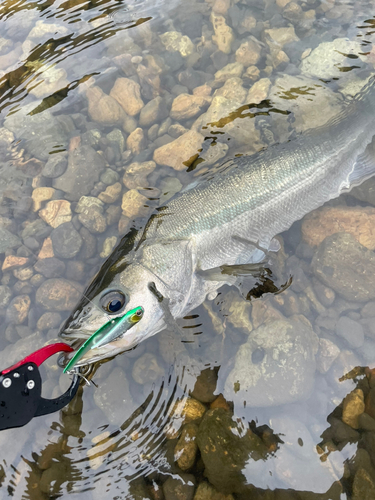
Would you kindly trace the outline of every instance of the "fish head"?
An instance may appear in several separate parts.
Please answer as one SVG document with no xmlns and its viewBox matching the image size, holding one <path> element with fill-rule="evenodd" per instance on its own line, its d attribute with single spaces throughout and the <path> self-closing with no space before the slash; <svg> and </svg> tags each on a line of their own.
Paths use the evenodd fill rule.
<svg viewBox="0 0 375 500">
<path fill-rule="evenodd" d="M 137 263 L 132 263 L 119 273 L 115 273 L 111 280 L 94 279 L 74 311 L 63 326 L 60 337 L 76 346 L 79 339 L 86 340 L 100 328 L 110 320 L 123 315 L 129 311 L 141 306 L 144 312 L 141 320 L 135 324 L 119 338 L 105 345 L 89 350 L 76 366 L 89 364 L 107 358 L 136 347 L 139 343 L 160 331 L 165 327 L 163 308 L 161 304 L 162 299 L 168 291 L 165 285 L 148 269 Z"/>
</svg>

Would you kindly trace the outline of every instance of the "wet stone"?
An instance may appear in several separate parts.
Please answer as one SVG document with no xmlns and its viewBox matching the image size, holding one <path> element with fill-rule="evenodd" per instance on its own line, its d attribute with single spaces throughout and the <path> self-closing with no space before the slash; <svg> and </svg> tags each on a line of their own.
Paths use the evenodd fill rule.
<svg viewBox="0 0 375 500">
<path fill-rule="evenodd" d="M 29 260 L 27 257 L 20 257 L 13 255 L 9 255 L 5 257 L 5 258 L 2 265 L 2 271 L 8 271 L 16 268 L 21 267 L 27 264 Z"/>
<path fill-rule="evenodd" d="M 22 268 L 18 268 L 13 270 L 13 274 L 15 278 L 21 281 L 26 281 L 30 279 L 33 275 L 34 273 L 32 268 L 30 267 L 26 267 Z"/>
<path fill-rule="evenodd" d="M 210 403 L 214 401 L 217 397 L 214 393 L 216 389 L 217 379 L 217 374 L 215 370 L 209 369 L 204 369 L 201 373 L 197 378 L 193 391 L 191 391 L 191 396 L 199 401 L 203 403 Z"/>
<path fill-rule="evenodd" d="M 125 186 L 129 189 L 144 188 L 148 186 L 147 176 L 154 171 L 156 165 L 154 161 L 149 161 L 145 162 L 135 162 L 130 164 L 126 169 L 123 178 L 123 182 Z"/>
<path fill-rule="evenodd" d="M 71 222 L 72 217 L 70 202 L 66 200 L 54 200 L 49 202 L 48 202 L 45 208 L 39 211 L 39 216 L 48 224 L 52 227 L 55 228 L 66 222 Z"/>
<path fill-rule="evenodd" d="M 7 322 L 11 322 L 15 324 L 22 324 L 26 319 L 30 310 L 31 300 L 29 296 L 24 294 L 25 295 L 20 295 L 16 297 L 12 300 L 7 308 L 6 315 Z"/>
<path fill-rule="evenodd" d="M 245 487 L 246 481 L 242 471 L 249 460 L 261 463 L 267 458 L 268 452 L 266 447 L 260 438 L 249 430 L 245 430 L 241 425 L 232 420 L 231 414 L 223 409 L 219 408 L 207 411 L 199 427 L 197 441 L 205 467 L 205 474 L 212 485 L 223 493 L 241 492 Z"/>
<path fill-rule="evenodd" d="M 131 218 L 137 216 L 143 216 L 147 215 L 148 211 L 148 205 L 147 207 L 148 200 L 145 196 L 141 195 L 136 189 L 131 189 L 123 195 L 121 208 L 124 216 Z"/>
<path fill-rule="evenodd" d="M 50 200 L 53 196 L 55 192 L 55 189 L 47 187 L 39 187 L 34 189 L 32 193 L 33 205 L 33 211 L 37 211 L 41 208 L 44 201 Z"/>
<path fill-rule="evenodd" d="M 64 152 L 58 153 L 51 155 L 42 170 L 42 175 L 45 177 L 54 179 L 62 175 L 65 171 L 67 167 L 68 163 L 67 158 L 67 154 Z"/>
<path fill-rule="evenodd" d="M 67 170 L 59 177 L 53 180 L 53 187 L 60 189 L 66 194 L 66 198 L 71 201 L 78 201 L 81 196 L 89 194 L 96 182 L 98 182 L 100 175 L 105 166 L 105 161 L 91 146 L 79 146 L 69 153 Z"/>
<path fill-rule="evenodd" d="M 159 123 L 167 117 L 169 112 L 166 100 L 158 96 L 148 102 L 143 108 L 140 113 L 139 121 L 140 127 L 149 127 L 157 122 Z"/>
<path fill-rule="evenodd" d="M 352 301 L 366 302 L 375 298 L 375 285 L 372 277 L 375 272 L 375 257 L 373 252 L 362 246 L 352 235 L 344 233 L 338 233 L 328 237 L 322 242 L 314 256 L 311 266 L 314 273 L 317 278 L 347 300 Z"/>
<path fill-rule="evenodd" d="M 4 253 L 6 250 L 19 246 L 21 243 L 20 239 L 9 231 L 3 227 L 0 227 L 0 253 Z"/>
<path fill-rule="evenodd" d="M 333 363 L 340 353 L 339 347 L 331 341 L 324 338 L 319 338 L 319 349 L 317 357 L 317 368 L 320 373 L 325 373 L 329 370 Z"/>
<path fill-rule="evenodd" d="M 121 106 L 126 113 L 130 116 L 134 116 L 138 114 L 144 105 L 140 92 L 140 85 L 136 82 L 130 79 L 126 78 L 118 78 L 115 83 L 109 95 L 114 98 Z"/>
<path fill-rule="evenodd" d="M 369 473 L 363 469 L 359 469 L 356 474 L 354 478 L 353 485 L 353 491 L 352 500 L 372 500 L 375 496 L 375 484 Z"/>
<path fill-rule="evenodd" d="M 198 426 L 193 423 L 190 423 L 183 426 L 182 432 L 174 451 L 175 459 L 177 463 L 181 470 L 186 471 L 192 468 L 195 462 L 196 457 L 198 449 L 198 446 L 196 442 L 196 439 L 198 431 Z"/>
<path fill-rule="evenodd" d="M 39 287 L 36 293 L 36 303 L 48 311 L 70 311 L 76 304 L 81 297 L 81 286 L 77 284 L 73 284 L 69 281 L 61 278 L 59 279 L 48 279 Z"/>
<path fill-rule="evenodd" d="M 203 482 L 198 485 L 193 500 L 234 500 L 234 497 L 230 494 L 226 495 L 216 490 L 209 482 Z"/>
<path fill-rule="evenodd" d="M 52 231 L 51 236 L 52 243 L 54 254 L 58 257 L 66 259 L 72 258 L 77 255 L 82 245 L 82 239 L 80 235 L 71 222 L 66 222 L 58 227 Z"/>
<path fill-rule="evenodd" d="M 82 239 L 83 244 L 80 256 L 84 260 L 90 259 L 92 257 L 96 254 L 96 238 L 85 227 L 82 227 L 79 233 Z"/>
<path fill-rule="evenodd" d="M 103 248 L 101 254 L 100 252 L 100 257 L 105 258 L 107 258 L 112 252 L 117 242 L 117 237 L 115 236 L 106 238 L 103 244 Z"/>
<path fill-rule="evenodd" d="M 167 51 L 172 52 L 179 52 L 182 57 L 186 57 L 193 53 L 194 49 L 194 45 L 188 36 L 183 35 L 179 32 L 175 31 L 170 31 L 160 35 L 160 39 L 162 43 L 165 47 Z"/>
<path fill-rule="evenodd" d="M 6 307 L 9 303 L 12 295 L 12 291 L 11 290 L 8 286 L 4 285 L 0 285 L 0 307 L 2 308 Z"/>
<path fill-rule="evenodd" d="M 106 229 L 107 225 L 106 222 L 106 218 L 98 211 L 94 209 L 88 209 L 79 214 L 78 217 L 79 222 L 92 233 L 103 233 Z"/>
<path fill-rule="evenodd" d="M 39 319 L 37 323 L 37 328 L 42 331 L 51 329 L 52 328 L 58 328 L 61 324 L 62 320 L 62 316 L 59 313 L 55 312 L 47 312 L 42 315 Z"/>
<path fill-rule="evenodd" d="M 235 357 L 235 364 L 226 381 L 224 395 L 228 400 L 232 400 L 243 406 L 245 401 L 248 407 L 263 407 L 289 403 L 307 398 L 313 388 L 315 368 L 315 355 L 318 349 L 318 338 L 306 320 L 298 316 L 285 320 L 280 320 L 267 323 L 254 330 L 245 344 L 241 345 Z M 262 352 L 262 356 L 254 354 Z"/>
<path fill-rule="evenodd" d="M 106 95 L 99 87 L 92 87 L 87 90 L 86 94 L 88 101 L 88 112 L 91 119 L 106 126 L 111 125 L 119 124 L 123 121 L 125 113 L 119 103 L 111 96 Z"/>
<path fill-rule="evenodd" d="M 362 346 L 364 341 L 364 333 L 362 325 L 356 321 L 346 316 L 341 316 L 338 321 L 336 325 L 336 334 L 341 337 L 353 348 L 358 348 Z"/>
<path fill-rule="evenodd" d="M 179 473 L 180 478 L 177 480 L 176 476 L 168 478 L 163 485 L 163 489 L 165 500 L 192 500 L 194 495 L 195 485 L 195 479 L 193 475 L 181 473 Z"/>
<path fill-rule="evenodd" d="M 105 191 L 101 192 L 98 196 L 99 199 L 104 203 L 110 204 L 116 202 L 117 200 L 120 196 L 122 189 L 122 185 L 118 182 L 116 182 L 116 183 L 107 187 Z"/>
<path fill-rule="evenodd" d="M 167 165 L 179 171 L 184 170 L 189 166 L 196 157 L 204 139 L 202 135 L 195 131 L 191 130 L 181 136 L 177 139 L 155 150 L 153 158 L 156 163 L 160 165 Z"/>
<path fill-rule="evenodd" d="M 165 371 L 159 364 L 156 356 L 151 353 L 145 353 L 139 358 L 135 362 L 133 367 L 132 374 L 133 378 L 137 383 L 142 385 L 150 382 L 154 382 L 160 378 L 165 372 Z"/>
<path fill-rule="evenodd" d="M 207 106 L 209 102 L 207 98 L 199 96 L 186 94 L 181 94 L 175 98 L 172 104 L 170 115 L 173 119 L 180 121 L 189 119 L 194 117 L 202 112 L 203 108 Z"/>
<path fill-rule="evenodd" d="M 350 393 L 346 396 L 343 402 L 343 412 L 342 419 L 344 423 L 345 423 L 354 429 L 359 429 L 359 417 L 365 410 L 364 395 L 362 389 L 355 389 Z"/>
</svg>

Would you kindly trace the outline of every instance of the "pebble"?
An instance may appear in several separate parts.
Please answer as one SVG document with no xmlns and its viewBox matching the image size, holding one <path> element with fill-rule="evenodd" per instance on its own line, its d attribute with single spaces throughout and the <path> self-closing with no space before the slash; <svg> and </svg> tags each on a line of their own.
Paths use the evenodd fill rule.
<svg viewBox="0 0 375 500">
<path fill-rule="evenodd" d="M 98 197 L 103 203 L 110 204 L 114 203 L 117 201 L 121 194 L 122 188 L 121 183 L 117 182 L 115 184 L 108 186 L 104 192 L 99 193 Z"/>
<path fill-rule="evenodd" d="M 53 247 L 51 238 L 49 237 L 44 240 L 44 241 L 41 249 L 38 255 L 39 260 L 40 259 L 44 259 L 52 257 L 54 257 Z"/>
<path fill-rule="evenodd" d="M 311 265 L 313 271 L 316 277 L 327 286 L 331 288 L 341 296 L 350 301 L 366 302 L 375 299 L 375 285 L 372 277 L 375 272 L 375 257 L 373 252 L 360 245 L 356 239 L 352 235 L 345 233 L 337 233 L 324 239 L 318 248 L 313 258 Z"/>
<path fill-rule="evenodd" d="M 232 78 L 228 78 L 225 82 L 223 86 L 215 91 L 214 96 L 221 96 L 227 99 L 236 99 L 239 103 L 243 103 L 246 99 L 247 91 L 243 86 L 242 78 L 234 77 Z"/>
<path fill-rule="evenodd" d="M 140 112 L 144 105 L 144 103 L 141 97 L 140 86 L 137 82 L 127 78 L 118 78 L 110 92 L 110 96 L 114 98 L 121 106 L 126 113 L 130 116 L 136 116 Z"/>
<path fill-rule="evenodd" d="M 234 78 L 234 77 L 238 78 L 242 75 L 244 68 L 243 64 L 239 62 L 233 62 L 235 63 L 230 63 L 225 66 L 221 69 L 215 73 L 215 80 L 218 82 L 224 82 L 230 78 Z"/>
<path fill-rule="evenodd" d="M 158 96 L 149 101 L 142 109 L 140 113 L 139 120 L 139 125 L 142 127 L 148 127 L 156 123 L 159 123 L 163 120 L 168 117 L 169 110 L 166 101 L 162 97 Z"/>
<path fill-rule="evenodd" d="M 195 423 L 190 423 L 183 426 L 182 430 L 181 435 L 176 445 L 174 452 L 175 460 L 182 471 L 186 471 L 192 468 L 195 462 L 198 449 L 198 446 L 196 442 L 196 439 L 198 431 L 198 427 Z"/>
<path fill-rule="evenodd" d="M 6 307 L 9 303 L 12 296 L 12 290 L 6 285 L 0 285 L 0 307 L 2 308 Z"/>
<path fill-rule="evenodd" d="M 149 186 L 148 185 L 147 176 L 155 170 L 156 164 L 154 161 L 149 161 L 145 162 L 135 162 L 130 164 L 126 169 L 123 178 L 123 182 L 125 186 L 129 189 L 145 188 Z"/>
<path fill-rule="evenodd" d="M 167 51 L 172 52 L 179 52 L 182 57 L 186 57 L 193 53 L 195 49 L 195 47 L 193 43 L 188 36 L 176 31 L 168 31 L 159 36 L 161 41 Z"/>
<path fill-rule="evenodd" d="M 224 494 L 216 490 L 209 482 L 203 482 L 198 485 L 193 500 L 234 500 L 233 495 L 229 494 Z"/>
<path fill-rule="evenodd" d="M 41 274 L 47 278 L 54 278 L 59 277 L 63 275 L 65 271 L 65 263 L 62 261 L 54 257 L 50 257 L 52 258 L 47 258 L 41 259 L 36 262 L 34 266 L 35 271 Z"/>
<path fill-rule="evenodd" d="M 90 208 L 92 209 L 87 209 L 83 211 L 78 215 L 78 219 L 80 223 L 92 233 L 102 233 L 106 230 L 107 226 L 106 219 L 104 215 L 94 208 Z"/>
<path fill-rule="evenodd" d="M 124 194 L 122 198 L 122 202 L 121 207 L 123 215 L 130 218 L 138 216 L 142 217 L 148 214 L 149 208 L 147 205 L 148 199 L 137 191 L 136 189 L 131 189 Z"/>
<path fill-rule="evenodd" d="M 250 39 L 242 43 L 236 52 L 236 61 L 242 64 L 246 67 L 256 65 L 260 58 L 261 52 L 261 47 L 258 42 L 254 39 Z"/>
<path fill-rule="evenodd" d="M 336 334 L 341 337 L 345 339 L 348 344 L 353 348 L 356 349 L 362 346 L 364 342 L 364 333 L 362 325 L 356 321 L 346 316 L 341 316 L 338 321 L 336 325 Z"/>
<path fill-rule="evenodd" d="M 245 301 L 236 291 L 232 290 L 226 294 L 225 299 L 222 310 L 225 315 L 226 319 L 233 327 L 246 334 L 250 333 L 253 329 L 251 321 L 251 317 L 252 305 L 247 301 Z"/>
<path fill-rule="evenodd" d="M 139 358 L 135 361 L 132 371 L 132 376 L 135 382 L 142 385 L 148 383 L 154 382 L 159 379 L 164 375 L 165 371 L 159 364 L 157 359 L 155 355 L 151 353 L 145 353 Z"/>
<path fill-rule="evenodd" d="M 66 259 L 72 258 L 76 256 L 80 250 L 82 245 L 82 239 L 80 235 L 71 222 L 67 222 L 60 225 L 52 231 L 51 235 L 51 239 L 53 248 L 54 255 L 61 258 Z"/>
<path fill-rule="evenodd" d="M 196 381 L 193 389 L 191 392 L 191 396 L 199 401 L 203 403 L 210 403 L 214 401 L 217 397 L 214 393 L 216 389 L 217 381 L 217 374 L 215 370 L 210 369 L 206 369 L 201 372 Z"/>
<path fill-rule="evenodd" d="M 42 331 L 47 330 L 54 328 L 58 328 L 61 324 L 62 320 L 62 316 L 59 313 L 55 312 L 47 312 L 43 314 L 42 314 L 37 323 L 37 328 Z"/>
<path fill-rule="evenodd" d="M 365 410 L 364 395 L 362 389 L 356 389 L 351 392 L 344 398 L 343 405 L 343 412 L 342 419 L 344 423 L 345 423 L 354 429 L 359 429 L 359 417 Z"/>
<path fill-rule="evenodd" d="M 182 473 L 180 473 L 178 479 L 175 474 L 174 477 L 170 477 L 164 482 L 163 487 L 163 491 L 165 500 L 192 500 L 194 495 L 195 485 L 195 479 L 193 475 Z"/>
<path fill-rule="evenodd" d="M 319 349 L 317 357 L 317 370 L 321 373 L 326 373 L 331 367 L 333 363 L 340 353 L 339 347 L 331 341 L 324 338 L 319 338 Z"/>
<path fill-rule="evenodd" d="M 371 476 L 366 470 L 361 468 L 356 473 L 354 478 L 352 490 L 353 492 L 352 496 L 352 500 L 372 500 L 375 496 L 375 485 L 374 481 Z"/>
<path fill-rule="evenodd" d="M 189 166 L 192 161 L 198 154 L 198 150 L 201 148 L 204 138 L 201 134 L 193 130 L 190 130 L 173 141 L 159 148 L 154 151 L 153 160 L 160 165 L 166 165 L 171 167 L 178 171 L 185 170 Z"/>
<path fill-rule="evenodd" d="M 59 177 L 53 180 L 53 188 L 60 189 L 66 194 L 66 198 L 70 201 L 78 201 L 81 197 L 90 193 L 105 167 L 105 160 L 91 146 L 83 145 L 70 151 L 68 158 L 68 166 L 65 172 Z"/>
<path fill-rule="evenodd" d="M 42 171 L 42 175 L 47 178 L 51 178 L 53 179 L 58 177 L 62 175 L 65 171 L 67 167 L 68 163 L 67 159 L 67 155 L 65 152 L 61 152 L 52 155 L 49 157 Z M 50 189 L 52 188 L 47 188 Z"/>
<path fill-rule="evenodd" d="M 107 185 L 107 186 L 112 185 L 118 181 L 120 177 L 118 173 L 115 171 L 109 168 L 108 167 L 100 177 L 100 181 Z"/>
<path fill-rule="evenodd" d="M 109 257 L 117 242 L 117 238 L 116 236 L 112 236 L 105 239 L 105 241 L 103 243 L 103 248 L 101 254 L 100 252 L 100 257 L 105 258 Z"/>
<path fill-rule="evenodd" d="M 71 282 L 61 278 L 56 278 L 52 279 L 49 279 L 42 283 L 36 293 L 36 303 L 48 311 L 70 311 L 76 305 L 82 294 L 82 287 L 77 284 L 73 285 Z"/>
<path fill-rule="evenodd" d="M 43 202 L 49 200 L 54 196 L 55 190 L 54 188 L 44 187 L 39 187 L 35 189 L 32 191 L 33 207 L 34 212 L 38 211 L 41 207 Z"/>
<path fill-rule="evenodd" d="M 21 243 L 20 239 L 9 231 L 3 227 L 0 227 L 0 254 L 11 248 L 18 247 Z M 21 235 L 23 239 L 27 236 L 32 234 L 26 234 L 24 229 Z"/>
<path fill-rule="evenodd" d="M 78 281 L 83 281 L 85 278 L 85 263 L 81 261 L 75 260 L 71 260 L 67 262 L 66 271 L 66 276 L 65 274 L 66 279 L 71 280 Z"/>
<path fill-rule="evenodd" d="M 25 294 L 19 295 L 11 300 L 10 304 L 8 305 L 6 313 L 6 317 L 7 321 L 16 324 L 22 324 L 26 319 L 28 315 L 30 308 L 31 304 L 31 300 L 29 296 Z"/>
<path fill-rule="evenodd" d="M 225 17 L 219 14 L 219 15 L 212 11 L 210 18 L 215 33 L 212 37 L 213 42 L 217 45 L 219 50 L 225 54 L 230 54 L 232 49 L 232 45 L 234 41 L 234 37 L 232 28 L 227 25 Z"/>
<path fill-rule="evenodd" d="M 30 267 L 26 267 L 22 268 L 17 268 L 13 270 L 13 274 L 15 278 L 21 281 L 26 281 L 30 279 L 33 276 L 34 272 L 32 268 Z"/>
<path fill-rule="evenodd" d="M 140 154 L 142 150 L 146 148 L 147 140 L 145 136 L 142 128 L 136 128 L 128 137 L 126 143 L 128 149 L 135 155 L 136 155 Z"/>
<path fill-rule="evenodd" d="M 20 257 L 12 255 L 9 255 L 5 257 L 5 258 L 2 265 L 2 271 L 8 271 L 16 268 L 21 267 L 27 264 L 29 260 L 27 257 Z"/>
<path fill-rule="evenodd" d="M 371 250 L 375 250 L 375 232 L 374 228 L 375 222 L 375 208 L 371 207 L 355 207 L 338 206 L 334 207 L 324 207 L 314 211 L 304 218 L 302 225 L 302 236 L 305 242 L 312 247 L 318 246 L 326 237 L 339 232 L 344 232 L 352 234 L 361 245 Z"/>
<path fill-rule="evenodd" d="M 72 218 L 71 205 L 69 201 L 65 200 L 55 200 L 48 202 L 45 208 L 39 211 L 39 216 L 48 224 L 52 227 L 55 228 L 66 222 L 70 222 Z"/>
<path fill-rule="evenodd" d="M 92 87 L 87 90 L 86 94 L 88 101 L 88 112 L 91 119 L 106 126 L 122 123 L 124 119 L 124 111 L 116 99 L 106 94 L 98 87 Z"/>
<path fill-rule="evenodd" d="M 184 94 L 180 94 L 173 101 L 170 113 L 170 118 L 180 121 L 186 120 L 192 118 L 201 113 L 204 108 L 208 105 L 209 101 L 207 98 L 195 95 Z"/>
</svg>

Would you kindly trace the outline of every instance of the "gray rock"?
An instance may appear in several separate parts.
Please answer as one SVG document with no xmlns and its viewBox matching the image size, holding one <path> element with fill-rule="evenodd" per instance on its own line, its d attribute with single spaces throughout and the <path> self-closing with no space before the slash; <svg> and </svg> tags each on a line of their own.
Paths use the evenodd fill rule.
<svg viewBox="0 0 375 500">
<path fill-rule="evenodd" d="M 109 421 L 113 424 L 119 425 L 125 421 L 135 410 L 137 406 L 134 402 L 129 390 L 129 385 L 126 375 L 120 367 L 116 367 L 106 379 L 100 383 L 99 387 L 94 394 L 94 399 L 96 404 L 104 413 Z"/>
<path fill-rule="evenodd" d="M 112 143 L 117 145 L 121 154 L 124 150 L 125 146 L 125 139 L 121 130 L 115 128 L 106 136 L 108 140 Z"/>
<path fill-rule="evenodd" d="M 45 312 L 39 319 L 37 323 L 37 328 L 40 330 L 48 330 L 52 328 L 56 328 L 59 327 L 62 321 L 62 317 L 59 313 L 55 312 Z"/>
<path fill-rule="evenodd" d="M 60 277 L 64 274 L 65 268 L 65 263 L 54 257 L 49 258 L 40 259 L 35 263 L 34 268 L 37 272 L 41 274 L 47 278 L 53 278 Z"/>
<path fill-rule="evenodd" d="M 100 181 L 104 183 L 106 185 L 111 185 L 115 183 L 119 180 L 119 174 L 115 171 L 109 168 L 108 168 L 101 174 L 100 179 Z"/>
<path fill-rule="evenodd" d="M 336 334 L 346 340 L 347 343 L 353 348 L 358 348 L 362 346 L 364 342 L 364 333 L 362 325 L 356 321 L 346 316 L 341 316 L 338 321 L 336 325 Z"/>
<path fill-rule="evenodd" d="M 360 185 L 355 187 L 350 191 L 350 195 L 361 201 L 368 203 L 375 206 L 375 177 L 369 179 Z"/>
<path fill-rule="evenodd" d="M 58 257 L 68 259 L 73 257 L 77 255 L 82 245 L 82 239 L 80 235 L 71 222 L 67 222 L 62 224 L 53 230 L 51 234 L 52 246 L 53 246 L 54 254 Z"/>
<path fill-rule="evenodd" d="M 4 253 L 7 249 L 13 248 L 18 246 L 22 244 L 19 238 L 6 229 L 2 227 L 0 227 L 0 253 Z"/>
<path fill-rule="evenodd" d="M 4 285 L 0 285 L 0 307 L 5 307 L 9 304 L 12 293 L 11 289 L 8 286 Z"/>
<path fill-rule="evenodd" d="M 7 321 L 17 324 L 22 324 L 26 319 L 30 309 L 31 301 L 29 296 L 25 294 L 19 295 L 13 298 L 8 307 L 7 306 L 6 317 Z"/>
<path fill-rule="evenodd" d="M 44 221 L 40 219 L 38 219 L 28 224 L 23 230 L 21 234 L 22 239 L 24 240 L 29 237 L 42 238 L 47 236 L 50 232 L 50 227 L 48 227 Z M 0 235 L 0 239 L 2 239 L 1 234 Z"/>
<path fill-rule="evenodd" d="M 218 408 L 205 413 L 198 430 L 197 441 L 205 467 L 205 474 L 212 485 L 220 491 L 224 493 L 240 492 L 245 491 L 247 482 L 243 473 L 246 462 L 259 463 L 261 468 L 259 472 L 264 474 L 267 469 L 266 460 L 269 451 L 259 436 L 251 432 L 246 432 L 242 425 L 233 420 L 230 413 L 222 408 Z"/>
<path fill-rule="evenodd" d="M 159 96 L 158 96 L 147 103 L 142 109 L 140 113 L 139 123 L 141 127 L 146 127 L 150 126 L 156 122 L 159 122 L 167 117 L 169 112 L 165 100 Z"/>
<path fill-rule="evenodd" d="M 47 279 L 38 289 L 36 293 L 36 303 L 48 311 L 68 311 L 73 308 L 81 297 L 81 286 L 76 283 L 72 283 L 64 279 L 55 279 Z"/>
<path fill-rule="evenodd" d="M 153 383 L 163 375 L 165 371 L 159 364 L 157 359 L 155 355 L 151 353 L 145 353 L 139 358 L 135 361 L 132 372 L 133 379 L 139 384 Z"/>
<path fill-rule="evenodd" d="M 243 408 L 245 402 L 247 407 L 265 407 L 289 403 L 303 399 L 308 398 L 313 386 L 315 369 L 315 355 L 318 349 L 318 338 L 306 320 L 301 320 L 298 315 L 285 320 L 278 320 L 264 324 L 251 333 L 247 342 L 240 347 L 235 358 L 235 364 L 225 383 L 224 397 L 228 400 L 232 400 Z"/>
<path fill-rule="evenodd" d="M 300 68 L 302 73 L 318 78 L 329 79 L 333 77 L 337 77 L 341 79 L 343 75 L 342 68 L 350 66 L 353 64 L 352 59 L 348 59 L 346 55 L 348 54 L 357 56 L 356 62 L 358 63 L 363 56 L 363 51 L 359 41 L 346 39 L 347 38 L 337 38 L 331 42 L 324 42 L 314 49 L 309 56 L 302 60 Z"/>
<path fill-rule="evenodd" d="M 42 171 L 42 176 L 49 178 L 56 178 L 62 175 L 65 171 L 68 165 L 67 156 L 65 152 L 54 154 L 50 156 Z"/>
<path fill-rule="evenodd" d="M 195 479 L 193 475 L 182 473 L 180 473 L 180 480 L 176 476 L 168 478 L 163 485 L 163 492 L 166 500 L 192 500 L 194 495 L 195 485 Z"/>
<path fill-rule="evenodd" d="M 351 234 L 343 233 L 337 233 L 326 238 L 320 245 L 313 258 L 311 265 L 313 271 L 317 278 L 340 295 L 349 301 L 364 302 L 375 299 L 375 283 L 373 279 L 375 271 L 375 254 L 360 244 Z"/>
<path fill-rule="evenodd" d="M 105 161 L 91 146 L 80 146 L 69 153 L 67 169 L 63 175 L 53 181 L 53 187 L 60 189 L 66 194 L 66 198 L 71 201 L 78 201 L 81 196 L 89 194 L 95 184 L 99 179 L 101 173 L 105 167 Z"/>
<path fill-rule="evenodd" d="M 18 139 L 23 139 L 23 143 L 30 155 L 41 160 L 48 160 L 51 153 L 64 148 L 68 149 L 68 143 L 71 132 L 74 130 L 74 122 L 67 116 L 61 116 L 55 117 L 48 110 L 44 110 L 43 113 L 29 114 L 35 107 L 35 103 L 23 107 L 15 113 L 7 116 L 4 124 L 6 128 L 12 131 Z"/>
</svg>

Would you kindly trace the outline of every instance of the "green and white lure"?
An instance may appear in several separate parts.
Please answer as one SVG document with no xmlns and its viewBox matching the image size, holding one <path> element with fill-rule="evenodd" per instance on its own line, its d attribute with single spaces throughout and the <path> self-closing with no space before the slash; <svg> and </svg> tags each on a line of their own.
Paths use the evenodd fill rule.
<svg viewBox="0 0 375 500">
<path fill-rule="evenodd" d="M 89 350 L 101 347 L 117 339 L 121 336 L 142 319 L 145 310 L 139 306 L 129 311 L 124 315 L 112 319 L 105 324 L 94 333 L 90 337 L 77 351 L 64 369 L 64 373 L 68 373 L 72 370 L 74 366 Z"/>
</svg>

